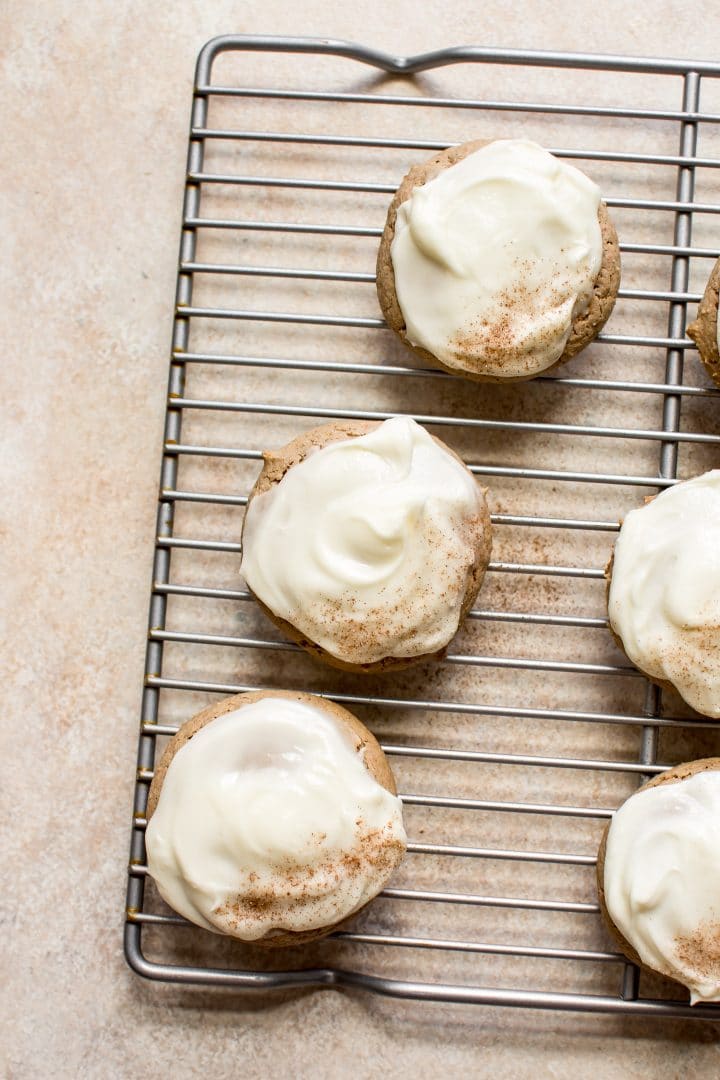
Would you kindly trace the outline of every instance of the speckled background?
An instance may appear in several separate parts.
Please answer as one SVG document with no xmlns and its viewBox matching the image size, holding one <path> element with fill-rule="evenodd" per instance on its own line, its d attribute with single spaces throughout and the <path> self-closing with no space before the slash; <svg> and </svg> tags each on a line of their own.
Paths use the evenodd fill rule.
<svg viewBox="0 0 720 1080">
<path fill-rule="evenodd" d="M 2 433 L 3 632 L 7 696 L 1 743 L 4 866 L 1 1052 L 8 1077 L 195 1076 L 438 1076 L 713 1076 L 719 1071 L 718 1026 L 411 1003 L 326 991 L 261 999 L 143 983 L 124 966 L 121 944 L 129 823 L 189 103 L 195 55 L 206 39 L 224 31 L 342 36 L 403 54 L 459 43 L 699 56 L 718 54 L 720 15 L 684 3 L 525 4 L 426 4 L 365 1 L 332 7 L 306 0 L 289 10 L 285 4 L 125 4 L 15 3 L 3 8 L 4 180 L 0 202 L 4 243 Z M 639 443 L 505 444 L 493 435 L 483 445 L 459 435 L 450 441 L 469 459 L 552 460 L 556 467 L 646 473 L 656 468 L 657 447 Z M 544 676 L 522 682 L 494 670 L 484 677 L 479 700 L 564 702 L 571 707 L 638 707 L 638 681 L 596 682 Z M 601 566 L 611 538 L 602 534 L 535 536 L 509 530 L 495 558 Z M 598 582 L 570 592 L 553 580 L 527 579 L 515 596 L 509 578 L 495 575 L 482 604 L 586 613 L 599 610 Z M 489 396 L 447 384 L 432 402 L 436 412 L 547 419 L 548 400 L 537 387 L 518 398 L 498 389 Z M 553 419 L 569 423 L 606 421 L 634 427 L 658 424 L 661 404 L 593 397 L 582 391 L 552 400 Z M 613 519 L 627 503 L 628 491 L 568 491 L 567 486 L 524 493 L 523 511 Z M 459 641 L 458 651 L 578 658 L 573 636 L 539 640 L 476 622 Z M 519 772 L 517 798 L 617 801 L 633 788 L 626 775 L 580 793 L 576 774 L 539 773 L 530 789 Z M 529 728 L 490 717 L 482 728 L 484 749 L 558 752 L 560 735 L 551 724 Z M 566 373 L 661 379 L 662 351 L 648 360 L 632 350 L 589 353 Z M 503 773 L 448 771 L 439 779 L 416 767 L 400 777 L 405 785 L 471 796 L 480 779 L 492 797 L 508 797 Z M 592 900 L 591 876 L 577 883 L 556 872 L 528 879 L 503 864 L 483 886 L 546 895 L 576 887 L 578 900 Z M 563 753 L 622 757 L 636 749 L 630 734 L 579 731 L 563 744 Z M 243 492 L 254 469 L 188 465 L 186 488 Z M 183 509 L 179 530 L 230 538 L 237 524 L 224 509 Z M 433 738 L 427 719 L 369 716 L 385 739 Z M 250 400 L 280 400 L 291 388 L 252 368 L 242 383 Z M 631 136 L 638 147 L 673 154 L 677 130 L 637 126 Z M 222 634 L 236 614 L 176 609 L 176 621 Z M 669 241 L 670 215 L 642 219 L 643 236 L 630 235 L 635 219 L 617 212 L 627 239 Z M 193 394 L 231 395 L 239 377 L 207 370 L 194 376 Z M 441 672 L 403 676 L 395 691 L 441 694 L 451 691 Z M 718 432 L 712 401 L 697 401 L 684 410 L 686 430 Z M 563 121 L 562 138 L 549 131 L 546 142 L 570 144 L 605 137 L 581 121 Z M 660 746 L 668 760 L 717 748 L 714 734 Z M 201 568 L 207 585 L 232 580 L 232 565 L 177 561 L 178 576 Z M 200 668 L 215 679 L 250 677 L 224 650 Z M 717 463 L 717 449 L 683 448 L 679 464 L 684 475 Z M 228 430 L 226 418 L 190 419 L 186 432 L 221 442 Z M 363 347 L 361 338 L 318 332 L 317 347 L 325 355 Z M 242 349 L 270 355 L 283 339 L 246 327 Z M 517 488 L 507 480 L 493 485 L 494 511 L 517 512 Z M 667 198 L 667 180 L 637 171 L 631 192 Z M 583 660 L 618 662 L 603 634 L 587 639 Z M 528 97 L 542 89 L 536 72 L 515 72 L 512 91 Z M 178 646 L 167 658 L 177 673 L 198 670 L 198 656 Z M 232 431 L 235 445 L 263 445 L 262 425 Z M 327 385 L 329 401 L 357 393 L 366 404 L 374 388 Z M 634 327 L 663 335 L 664 314 L 652 309 Z M 197 703 L 180 696 L 167 702 L 166 718 L 177 720 Z M 421 409 L 427 390 L 403 386 L 402 408 Z M 598 822 L 575 828 L 571 844 L 594 845 Z M 371 290 L 354 296 L 354 313 L 373 316 L 376 309 Z M 229 632 L 268 632 L 249 610 Z M 476 729 L 462 720 L 453 733 L 459 745 L 476 746 Z M 704 219 L 696 242 L 718 248 L 717 226 Z M 628 260 L 624 285 L 648 280 L 646 267 Z M 292 398 L 313 401 L 314 383 L 297 376 Z M 311 678 L 313 670 L 292 657 L 282 677 Z M 490 93 L 491 80 L 479 88 L 463 69 L 452 86 Z M 538 823 L 523 841 L 536 848 L 552 840 Z M 613 332 L 629 333 L 630 308 L 619 306 Z M 318 310 L 318 295 L 299 291 L 297 310 Z M 655 84 L 632 90 L 643 105 L 657 103 Z M 449 814 L 444 824 L 458 844 L 466 822 Z M 219 348 L 228 329 L 208 326 L 205 343 Z M 554 75 L 558 101 L 570 90 L 570 73 Z M 265 105 L 264 123 L 277 128 L 288 117 Z M 507 972 L 488 961 L 486 979 L 503 985 Z M 717 181 L 703 177 L 706 201 L 718 203 Z M 344 307 L 346 294 L 336 285 L 323 302 Z M 277 255 L 270 242 L 252 251 L 255 262 Z M 476 693 L 455 669 L 451 690 Z M 582 944 L 606 947 L 600 930 L 592 930 Z M 717 135 L 708 127 L 706 148 L 718 155 Z M 720 113 L 720 93 L 714 87 L 707 105 Z M 602 185 L 613 186 L 612 171 L 597 170 Z M 621 79 L 607 99 L 625 100 Z M 388 345 L 389 362 L 403 362 L 403 353 Z M 692 363 L 689 381 L 707 385 Z M 522 932 L 541 933 L 529 916 Z M 443 868 L 426 869 L 430 885 Z M 287 210 L 279 200 L 266 214 Z"/>
</svg>

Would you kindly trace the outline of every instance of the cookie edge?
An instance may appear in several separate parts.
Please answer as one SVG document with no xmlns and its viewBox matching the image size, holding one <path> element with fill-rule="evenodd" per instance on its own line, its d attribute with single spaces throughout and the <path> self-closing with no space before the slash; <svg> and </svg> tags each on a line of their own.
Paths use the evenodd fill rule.
<svg viewBox="0 0 720 1080">
<path fill-rule="evenodd" d="M 696 344 L 700 358 L 714 384 L 720 388 L 720 351 L 718 347 L 718 319 L 720 304 L 720 257 L 713 267 L 700 303 L 695 321 L 687 327 L 686 333 Z"/>
</svg>

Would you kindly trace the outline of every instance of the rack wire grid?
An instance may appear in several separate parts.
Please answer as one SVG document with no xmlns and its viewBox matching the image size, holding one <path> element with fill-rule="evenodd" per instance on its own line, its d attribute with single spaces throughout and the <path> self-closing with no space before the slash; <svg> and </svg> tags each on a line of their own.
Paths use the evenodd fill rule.
<svg viewBox="0 0 720 1080">
<path fill-rule="evenodd" d="M 606 820 L 642 780 L 676 762 L 720 753 L 719 729 L 646 681 L 617 651 L 606 628 L 604 571 L 622 515 L 654 492 L 720 463 L 719 400 L 683 331 L 720 249 L 720 64 L 462 47 L 406 59 L 327 39 L 231 36 L 208 42 L 197 62 L 183 211 L 127 897 L 126 956 L 134 970 L 153 979 L 259 990 L 315 986 L 353 986 L 397 997 L 637 1015 L 720 1018 L 714 1005 L 691 1007 L 677 985 L 639 971 L 615 951 L 601 925 L 594 882 L 597 845 Z M 407 858 L 386 890 L 343 932 L 307 947 L 269 952 L 200 931 L 169 912 L 145 872 L 143 833 L 146 797 L 156 755 L 181 722 L 218 696 L 261 687 L 296 688 L 326 695 L 354 710 L 377 734 L 396 771 L 410 840 Z M 381 419 L 402 412 L 446 439 L 489 485 L 494 524 L 493 560 L 477 604 L 442 663 L 382 676 L 357 676 L 326 669 L 282 638 L 259 611 L 239 578 L 241 517 L 264 448 L 280 446 L 303 430 L 333 418 Z M 603 335 L 559 373 L 510 387 L 477 384 L 419 366 L 379 319 L 372 271 L 388 202 L 408 167 L 456 141 L 520 135 L 531 137 L 585 170 L 600 184 L 620 235 L 624 274 L 616 310 Z"/>
</svg>

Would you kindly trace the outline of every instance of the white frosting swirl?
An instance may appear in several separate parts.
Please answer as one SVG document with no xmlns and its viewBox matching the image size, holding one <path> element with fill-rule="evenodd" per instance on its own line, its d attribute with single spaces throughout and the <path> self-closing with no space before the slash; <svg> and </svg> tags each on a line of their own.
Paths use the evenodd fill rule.
<svg viewBox="0 0 720 1080">
<path fill-rule="evenodd" d="M 690 705 L 705 716 L 720 717 L 720 470 L 714 470 L 668 489 L 648 504 L 627 514 L 615 546 L 609 596 L 609 617 L 612 628 L 621 639 L 628 657 L 652 678 L 670 681 Z"/>
<path fill-rule="evenodd" d="M 307 931 L 334 924 L 359 909 L 380 891 L 405 851 L 401 802 L 374 779 L 349 737 L 325 711 L 286 698 L 264 698 L 211 720 L 175 753 L 164 779 L 157 805 L 146 830 L 147 867 L 164 899 L 178 912 L 201 927 L 251 941 L 277 930 Z"/>
<path fill-rule="evenodd" d="M 365 436 L 338 441 L 313 452 L 289 470 L 277 485 L 250 500 L 244 524 L 242 570 L 249 586 L 265 605 L 335 657 L 351 663 L 368 664 L 388 656 L 401 657 L 430 653 L 445 647 L 457 630 L 464 598 L 476 562 L 479 537 L 482 527 L 483 494 L 468 470 L 413 420 L 397 417 L 384 422 Z"/>
<path fill-rule="evenodd" d="M 607 840 L 604 871 L 605 904 L 611 919 L 645 964 L 683 983 L 691 992 L 691 1001 L 720 1001 L 720 782 L 720 772 L 713 770 L 696 773 L 687 779 L 648 788 L 630 797 L 613 816 Z"/>
<path fill-rule="evenodd" d="M 596 185 L 577 169 L 560 161 L 535 143 L 527 140 L 497 140 L 475 151 L 418 188 L 399 206 L 391 250 L 396 292 L 410 343 L 424 348 L 448 365 L 499 377 L 531 376 L 546 369 L 562 356 L 575 317 L 587 309 L 602 261 L 602 239 L 598 216 L 600 193 Z"/>
</svg>

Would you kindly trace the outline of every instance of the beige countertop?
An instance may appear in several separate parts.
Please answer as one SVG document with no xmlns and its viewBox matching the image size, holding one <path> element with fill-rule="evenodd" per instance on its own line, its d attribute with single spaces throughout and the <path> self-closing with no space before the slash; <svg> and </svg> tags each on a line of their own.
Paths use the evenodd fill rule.
<svg viewBox="0 0 720 1080">
<path fill-rule="evenodd" d="M 4 107 L 2 216 L 4 245 L 2 427 L 3 626 L 6 698 L 2 725 L 3 975 L 0 1055 L 7 1077 L 233 1076 L 429 1077 L 440 1075 L 584 1077 L 713 1076 L 720 1072 L 719 1025 L 408 1002 L 327 990 L 262 998 L 145 983 L 127 969 L 122 954 L 125 878 L 169 343 L 192 73 L 196 54 L 205 40 L 225 32 L 339 36 L 405 55 L 456 43 L 715 58 L 720 54 L 720 13 L 692 3 L 560 0 L 551 5 L 360 0 L 353 4 L 188 2 L 172 4 L 45 1 L 33 5 L 5 0 L 1 56 Z M 638 127 L 638 145 L 649 146 L 650 134 Z M 571 75 L 556 73 L 558 95 Z"/>
</svg>

